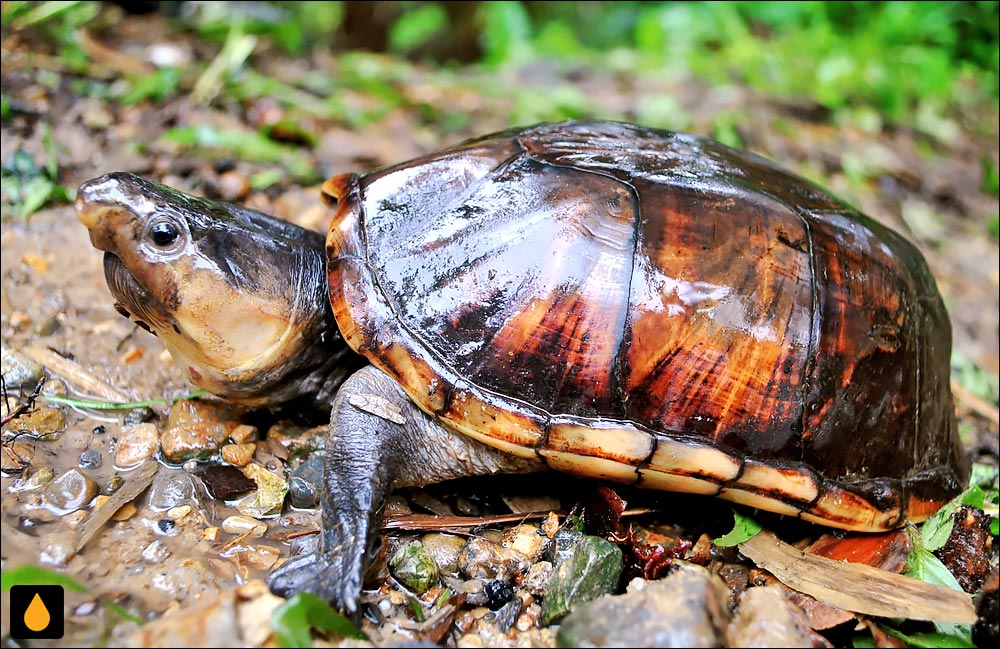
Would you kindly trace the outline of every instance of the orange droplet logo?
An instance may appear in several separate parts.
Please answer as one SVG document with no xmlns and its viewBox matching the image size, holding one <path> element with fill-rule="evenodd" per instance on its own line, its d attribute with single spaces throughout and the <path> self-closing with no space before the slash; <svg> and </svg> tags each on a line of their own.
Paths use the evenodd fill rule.
<svg viewBox="0 0 1000 649">
<path fill-rule="evenodd" d="M 39 632 L 46 628 L 50 623 L 51 617 L 49 612 L 38 593 L 36 593 L 31 602 L 25 611 L 24 618 L 24 622 L 28 629 L 35 632 Z"/>
</svg>

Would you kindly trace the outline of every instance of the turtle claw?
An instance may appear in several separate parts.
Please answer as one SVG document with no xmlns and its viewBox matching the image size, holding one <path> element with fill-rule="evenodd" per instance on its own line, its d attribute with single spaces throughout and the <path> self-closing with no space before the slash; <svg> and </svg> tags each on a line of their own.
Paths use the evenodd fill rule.
<svg viewBox="0 0 1000 649">
<path fill-rule="evenodd" d="M 299 592 L 308 592 L 330 603 L 334 608 L 350 614 L 356 611 L 361 589 L 360 571 L 344 570 L 348 561 L 345 557 L 335 557 L 322 551 L 294 557 L 270 573 L 266 579 L 271 592 L 286 599 Z"/>
</svg>

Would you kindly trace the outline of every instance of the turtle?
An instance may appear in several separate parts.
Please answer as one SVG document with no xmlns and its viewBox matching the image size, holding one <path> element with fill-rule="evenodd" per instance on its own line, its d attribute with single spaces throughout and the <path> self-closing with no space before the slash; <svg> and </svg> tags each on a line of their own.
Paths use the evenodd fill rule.
<svg viewBox="0 0 1000 649">
<path fill-rule="evenodd" d="M 355 612 L 367 557 L 376 543 L 384 504 L 394 489 L 465 476 L 555 470 L 594 479 L 710 496 L 837 529 L 880 532 L 925 519 L 962 490 L 970 470 L 956 430 L 949 380 L 951 333 L 948 315 L 926 261 L 907 239 L 814 184 L 762 157 L 701 136 L 608 121 L 568 121 L 508 129 L 368 173 L 335 175 L 321 186 L 331 223 L 325 236 L 242 206 L 193 197 L 126 172 L 111 173 L 82 184 L 76 198 L 77 216 L 104 257 L 105 277 L 119 312 L 158 336 L 195 385 L 232 402 L 263 408 L 304 399 L 331 412 L 325 455 L 322 534 L 316 552 L 290 558 L 268 577 L 279 595 L 308 590 Z"/>
</svg>

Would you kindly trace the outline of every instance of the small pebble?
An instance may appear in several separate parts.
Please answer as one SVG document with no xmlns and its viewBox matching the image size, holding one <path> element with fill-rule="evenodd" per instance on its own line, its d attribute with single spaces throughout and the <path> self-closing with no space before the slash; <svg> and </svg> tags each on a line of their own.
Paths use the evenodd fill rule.
<svg viewBox="0 0 1000 649">
<path fill-rule="evenodd" d="M 48 484 L 45 491 L 45 499 L 52 507 L 65 513 L 79 509 L 88 505 L 98 494 L 98 484 L 78 469 L 74 468 L 68 470 Z"/>
<path fill-rule="evenodd" d="M 26 386 L 32 388 L 36 385 L 43 375 L 43 369 L 41 365 L 32 359 L 5 344 L 0 344 L 0 367 L 4 381 L 8 390 Z"/>
<path fill-rule="evenodd" d="M 233 515 L 225 519 L 222 523 L 222 529 L 227 533 L 241 536 L 248 533 L 252 538 L 259 538 L 263 536 L 267 530 L 267 526 L 264 522 L 245 516 Z"/>
<path fill-rule="evenodd" d="M 155 564 L 161 563 L 170 556 L 170 552 L 163 540 L 157 539 L 152 542 L 143 549 L 141 554 L 144 561 L 148 563 Z"/>
<path fill-rule="evenodd" d="M 157 525 L 158 529 L 163 533 L 169 535 L 174 533 L 177 525 L 175 521 L 168 517 L 157 520 Z"/>
<path fill-rule="evenodd" d="M 195 497 L 194 486 L 189 475 L 183 472 L 171 470 L 164 470 L 162 467 L 155 477 L 147 495 L 147 502 L 155 511 L 165 511 L 178 506 L 191 503 Z"/>
<path fill-rule="evenodd" d="M 103 459 L 101 452 L 95 449 L 88 449 L 81 453 L 79 461 L 79 467 L 82 469 L 97 469 L 102 465 Z"/>
<path fill-rule="evenodd" d="M 124 426 L 116 449 L 114 462 L 116 467 L 123 469 L 131 468 L 154 456 L 159 448 L 159 432 L 155 424 L 147 422 Z"/>
<path fill-rule="evenodd" d="M 169 509 L 166 513 L 169 518 L 177 522 L 181 522 L 193 509 L 190 505 L 182 505 Z"/>
<path fill-rule="evenodd" d="M 484 582 L 484 591 L 487 597 L 486 606 L 491 610 L 496 611 L 512 600 L 514 589 L 512 585 L 506 581 L 494 580 Z"/>
<path fill-rule="evenodd" d="M 244 467 L 248 465 L 253 458 L 256 448 L 256 444 L 252 443 L 244 443 L 242 444 L 227 444 L 222 446 L 220 450 L 221 457 L 225 462 L 238 467 Z"/>
</svg>

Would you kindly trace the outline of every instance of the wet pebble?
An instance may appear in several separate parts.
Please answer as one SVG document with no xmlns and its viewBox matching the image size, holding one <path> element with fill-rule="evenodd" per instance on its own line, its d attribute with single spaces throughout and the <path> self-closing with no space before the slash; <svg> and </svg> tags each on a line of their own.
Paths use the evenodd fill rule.
<svg viewBox="0 0 1000 649">
<path fill-rule="evenodd" d="M 292 470 L 289 479 L 289 501 L 293 507 L 304 509 L 315 507 L 319 504 L 319 498 L 323 488 L 323 458 L 321 454 L 313 453 L 299 466 Z"/>
<path fill-rule="evenodd" d="M 25 433 L 29 436 L 41 439 L 50 439 L 66 427 L 66 419 L 64 413 L 59 409 L 47 407 L 37 407 L 32 410 L 22 414 L 8 424 L 9 429 Z"/>
<path fill-rule="evenodd" d="M 190 476 L 183 472 L 174 470 L 165 470 L 161 469 L 153 480 L 148 493 L 148 503 L 155 511 L 165 511 L 175 507 L 193 502 L 195 493 Z"/>
<path fill-rule="evenodd" d="M 247 424 L 239 424 L 232 429 L 229 434 L 229 437 L 234 444 L 244 444 L 257 441 L 259 436 L 258 429 L 254 426 Z"/>
<path fill-rule="evenodd" d="M 563 527 L 556 532 L 553 538 L 553 542 L 550 548 L 550 556 L 545 557 L 551 560 L 554 566 L 557 567 L 564 561 L 572 556 L 576 546 L 585 536 L 583 533 L 575 529 L 567 527 Z"/>
<path fill-rule="evenodd" d="M 244 475 L 255 482 L 257 489 L 251 494 L 239 501 L 236 506 L 242 515 L 259 518 L 280 514 L 288 489 L 288 484 L 285 479 L 256 464 L 251 464 L 243 468 Z"/>
<path fill-rule="evenodd" d="M 293 453 L 307 453 L 322 449 L 327 430 L 327 426 L 309 427 L 300 426 L 288 421 L 280 421 L 270 427 L 267 433 L 267 439 L 281 445 Z"/>
<path fill-rule="evenodd" d="M 170 428 L 165 431 L 161 439 L 161 446 L 164 457 L 171 462 L 182 463 L 188 460 L 200 460 L 207 459 L 215 454 L 226 437 L 225 429 L 213 423 L 197 423 Z"/>
<path fill-rule="evenodd" d="M 103 456 L 100 451 L 93 449 L 87 449 L 81 453 L 78 464 L 80 468 L 86 470 L 99 468 L 103 462 Z"/>
<path fill-rule="evenodd" d="M 459 569 L 459 557 L 466 543 L 465 538 L 449 534 L 437 533 L 430 533 L 424 535 L 421 539 L 425 552 L 433 559 L 442 573 L 456 573 Z"/>
<path fill-rule="evenodd" d="M 154 456 L 159 448 L 159 431 L 155 425 L 147 422 L 124 426 L 115 453 L 114 466 L 124 469 L 131 468 Z"/>
<path fill-rule="evenodd" d="M 780 584 L 770 586 L 749 588 L 742 595 L 735 615 L 725 632 L 725 646 L 734 647 L 829 647 L 833 646 L 822 636 L 812 631 L 804 610 L 790 602 L 784 595 L 784 589 Z"/>
<path fill-rule="evenodd" d="M 399 548 L 389 561 L 389 567 L 395 579 L 417 594 L 422 594 L 438 581 L 439 570 L 437 565 L 431 557 L 427 554 L 419 541 L 412 541 Z"/>
<path fill-rule="evenodd" d="M 134 425 L 149 422 L 156 418 L 157 414 L 151 408 L 145 407 L 128 410 L 123 419 L 123 424 L 128 425 Z"/>
<path fill-rule="evenodd" d="M 548 561 L 541 561 L 531 565 L 522 582 L 522 587 L 528 592 L 534 596 L 539 597 L 543 596 L 548 590 L 554 573 L 554 569 L 552 563 Z"/>
<path fill-rule="evenodd" d="M 545 598 L 542 608 L 542 622 L 547 625 L 560 619 L 575 609 L 603 595 L 613 592 L 617 588 L 623 565 L 622 551 L 615 545 L 599 537 L 587 536 L 577 543 L 571 556 L 558 565 Z"/>
<path fill-rule="evenodd" d="M 727 593 L 721 581 L 706 570 L 690 564 L 678 564 L 679 569 L 662 580 L 647 581 L 637 577 L 630 583 L 625 594 L 616 596 L 605 595 L 575 610 L 562 620 L 558 633 L 558 641 L 561 646 L 591 647 L 608 646 L 652 647 L 720 647 L 721 636 L 728 622 Z M 800 646 L 780 644 L 771 646 Z"/>
<path fill-rule="evenodd" d="M 527 524 L 522 524 L 506 530 L 503 534 L 501 541 L 502 546 L 517 551 L 526 557 L 531 562 L 537 562 L 553 542 L 536 526 Z"/>
<path fill-rule="evenodd" d="M 180 463 L 193 459 L 206 459 L 214 455 L 238 423 L 233 418 L 233 410 L 224 404 L 206 401 L 180 400 L 173 405 L 168 416 L 167 428 L 161 439 L 161 447 L 165 458 L 171 461 Z"/>
<path fill-rule="evenodd" d="M 202 471 L 198 473 L 198 477 L 202 480 L 210 497 L 216 500 L 229 500 L 246 493 L 256 488 L 256 483 L 243 474 L 238 468 L 228 465 L 209 465 Z"/>
<path fill-rule="evenodd" d="M 64 512 L 74 511 L 88 505 L 98 494 L 98 484 L 78 469 L 74 468 L 68 470 L 51 481 L 45 489 L 45 500 L 53 507 Z"/>
<path fill-rule="evenodd" d="M 239 467 L 244 467 L 248 465 L 253 458 L 256 448 L 256 444 L 252 443 L 244 443 L 242 444 L 228 444 L 221 446 L 220 453 L 222 460 L 232 465 Z"/>
<path fill-rule="evenodd" d="M 43 535 L 39 539 L 39 557 L 42 562 L 49 565 L 64 566 L 75 556 L 75 538 L 68 534 L 52 533 Z"/>
<path fill-rule="evenodd" d="M 510 602 L 514 594 L 514 588 L 509 582 L 498 580 L 490 580 L 483 583 L 483 590 L 487 598 L 486 605 L 490 610 L 496 611 Z M 513 619 L 510 620 L 512 625 Z M 516 619 L 516 612 L 514 616 Z"/>
<path fill-rule="evenodd" d="M 459 567 L 461 572 L 468 577 L 473 578 L 511 580 L 517 575 L 522 574 L 527 571 L 530 563 L 525 556 L 515 550 L 503 547 L 499 544 L 486 539 L 477 537 L 469 540 L 459 555 Z"/>
<path fill-rule="evenodd" d="M 237 515 L 233 515 L 226 518 L 222 523 L 221 527 L 227 533 L 241 536 L 249 533 L 249 537 L 258 538 L 262 537 L 267 530 L 267 525 L 262 521 L 250 517 Z"/>
<path fill-rule="evenodd" d="M 41 365 L 32 359 L 5 344 L 0 344 L 0 369 L 2 369 L 2 376 L 8 390 L 25 386 L 33 389 L 42 376 L 43 370 Z"/>
<path fill-rule="evenodd" d="M 166 560 L 171 554 L 165 543 L 162 540 L 158 539 L 150 543 L 143 549 L 141 554 L 144 561 L 151 564 L 159 564 Z"/>
<path fill-rule="evenodd" d="M 177 522 L 168 516 L 164 518 L 159 519 L 156 524 L 159 531 L 166 535 L 176 535 Z"/>
</svg>

